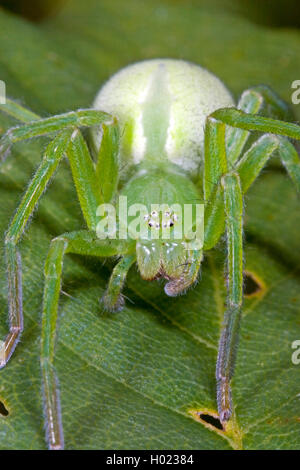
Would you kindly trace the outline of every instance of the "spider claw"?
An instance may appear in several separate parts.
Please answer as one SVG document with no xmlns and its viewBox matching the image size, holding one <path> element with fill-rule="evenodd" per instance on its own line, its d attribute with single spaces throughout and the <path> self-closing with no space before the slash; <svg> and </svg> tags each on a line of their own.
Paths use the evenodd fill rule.
<svg viewBox="0 0 300 470">
<path fill-rule="evenodd" d="M 123 295 L 119 294 L 117 298 L 117 299 L 111 295 L 107 291 L 101 299 L 100 298 L 100 302 L 104 307 L 104 311 L 106 311 L 110 313 L 116 313 L 124 309 L 125 301 Z"/>
<path fill-rule="evenodd" d="M 231 417 L 232 413 L 232 406 L 231 389 L 229 381 L 225 378 L 223 377 L 218 381 L 217 386 L 217 396 L 219 415 L 221 423 L 229 421 Z"/>
<path fill-rule="evenodd" d="M 225 409 L 227 410 L 223 410 L 220 414 L 220 419 L 221 423 L 229 421 L 229 420 L 231 417 L 231 410 L 229 409 Z"/>
</svg>

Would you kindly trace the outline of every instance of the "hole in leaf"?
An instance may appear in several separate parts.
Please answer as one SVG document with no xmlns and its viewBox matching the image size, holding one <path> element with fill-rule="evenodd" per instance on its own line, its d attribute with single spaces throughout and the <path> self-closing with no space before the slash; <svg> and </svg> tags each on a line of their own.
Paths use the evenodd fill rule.
<svg viewBox="0 0 300 470">
<path fill-rule="evenodd" d="M 245 270 L 244 275 L 244 293 L 245 297 L 250 297 L 260 295 L 265 288 L 262 282 L 254 273 Z"/>
<path fill-rule="evenodd" d="M 2 401 L 0 401 L 0 415 L 4 416 L 8 416 L 9 414 L 9 412 Z"/>
<path fill-rule="evenodd" d="M 201 413 L 203 414 L 199 414 L 199 418 L 217 429 L 224 431 L 224 428 L 219 418 L 216 417 L 209 414 L 205 414 Z"/>
<path fill-rule="evenodd" d="M 213 410 L 205 408 L 201 409 L 189 409 L 188 412 L 196 421 L 201 423 L 205 426 L 211 430 L 213 430 L 218 433 L 224 433 L 228 431 L 227 424 L 228 423 L 222 423 L 219 418 L 219 416 L 217 412 Z"/>
</svg>

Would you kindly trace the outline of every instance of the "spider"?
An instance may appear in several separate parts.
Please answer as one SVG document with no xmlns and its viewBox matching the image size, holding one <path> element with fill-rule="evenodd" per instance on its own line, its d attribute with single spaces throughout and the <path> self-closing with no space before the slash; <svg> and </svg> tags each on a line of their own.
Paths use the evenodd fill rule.
<svg viewBox="0 0 300 470">
<path fill-rule="evenodd" d="M 64 155 L 68 158 L 79 201 L 87 229 L 59 235 L 52 240 L 46 261 L 42 321 L 41 350 L 41 367 L 45 408 L 46 438 L 50 449 L 62 449 L 64 445 L 58 385 L 54 367 L 54 348 L 64 255 L 68 253 L 117 258 L 103 300 L 105 309 L 112 312 L 121 310 L 124 304 L 122 290 L 129 268 L 136 262 L 142 278 L 152 280 L 161 277 L 167 280 L 164 288 L 167 295 L 174 296 L 183 293 L 196 282 L 204 251 L 213 249 L 225 231 L 227 251 L 227 303 L 219 346 L 216 370 L 217 402 L 220 420 L 224 423 L 232 416 L 231 380 L 233 375 L 239 331 L 243 294 L 243 197 L 271 156 L 277 154 L 299 192 L 300 186 L 300 164 L 298 154 L 290 139 L 300 139 L 300 126 L 289 122 L 288 106 L 265 85 L 243 91 L 236 108 L 232 95 L 218 78 L 200 66 L 184 61 L 172 59 L 153 59 L 127 66 L 112 77 L 100 90 L 91 109 L 75 111 L 43 119 L 9 99 L 1 109 L 24 123 L 7 131 L 0 140 L 0 154 L 3 159 L 14 142 L 44 135 L 52 135 L 41 162 L 24 195 L 5 236 L 5 247 L 7 268 L 10 329 L 5 341 L 0 344 L 0 367 L 5 366 L 14 351 L 23 328 L 22 303 L 21 260 L 17 245 L 32 213 L 56 168 Z M 120 219 L 115 225 L 114 236 L 103 229 L 107 220 L 98 208 L 109 203 L 114 207 L 120 207 L 121 196 L 131 203 L 143 203 L 148 212 L 142 217 L 146 235 L 122 236 Z M 204 236 L 198 245 L 188 245 L 186 234 L 176 238 L 179 217 L 173 207 L 182 207 L 192 201 L 204 201 Z M 89 147 L 81 132 L 82 127 L 92 128 Z M 153 203 L 165 206 L 163 210 L 151 209 Z M 162 228 L 168 228 L 169 238 L 163 237 Z M 249 142 L 250 131 L 260 131 L 262 135 L 255 133 Z M 199 222 L 192 218 L 193 227 Z"/>
</svg>

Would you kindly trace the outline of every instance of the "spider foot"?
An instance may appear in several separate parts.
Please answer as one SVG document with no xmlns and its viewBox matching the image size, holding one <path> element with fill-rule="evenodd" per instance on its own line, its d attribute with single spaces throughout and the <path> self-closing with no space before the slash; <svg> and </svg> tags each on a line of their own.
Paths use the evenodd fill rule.
<svg viewBox="0 0 300 470">
<path fill-rule="evenodd" d="M 222 423 L 230 420 L 232 413 L 232 405 L 231 392 L 231 388 L 227 379 L 222 379 L 218 382 L 217 389 L 217 394 L 218 408 L 220 420 Z"/>
<path fill-rule="evenodd" d="M 104 305 L 104 310 L 110 313 L 116 313 L 124 309 L 125 302 L 124 298 L 122 294 L 120 294 L 116 297 L 117 296 L 113 296 L 108 292 L 107 291 L 101 299 L 100 298 L 100 303 Z"/>
</svg>

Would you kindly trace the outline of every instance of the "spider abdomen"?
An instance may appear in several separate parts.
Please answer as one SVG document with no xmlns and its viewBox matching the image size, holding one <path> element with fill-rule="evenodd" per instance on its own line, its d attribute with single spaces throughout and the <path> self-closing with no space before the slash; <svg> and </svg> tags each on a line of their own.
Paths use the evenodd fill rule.
<svg viewBox="0 0 300 470">
<path fill-rule="evenodd" d="M 152 165 L 163 161 L 169 161 L 179 166 L 192 175 L 198 170 L 201 159 L 203 148 L 205 117 L 217 109 L 234 105 L 233 98 L 223 83 L 215 76 L 202 67 L 185 61 L 170 59 L 155 59 L 140 62 L 123 68 L 111 78 L 100 90 L 94 102 L 94 108 L 103 110 L 117 117 L 121 128 L 121 168 L 125 165 L 127 169 L 133 165 L 149 161 Z M 100 143 L 100 132 L 93 133 L 97 148 Z"/>
</svg>

